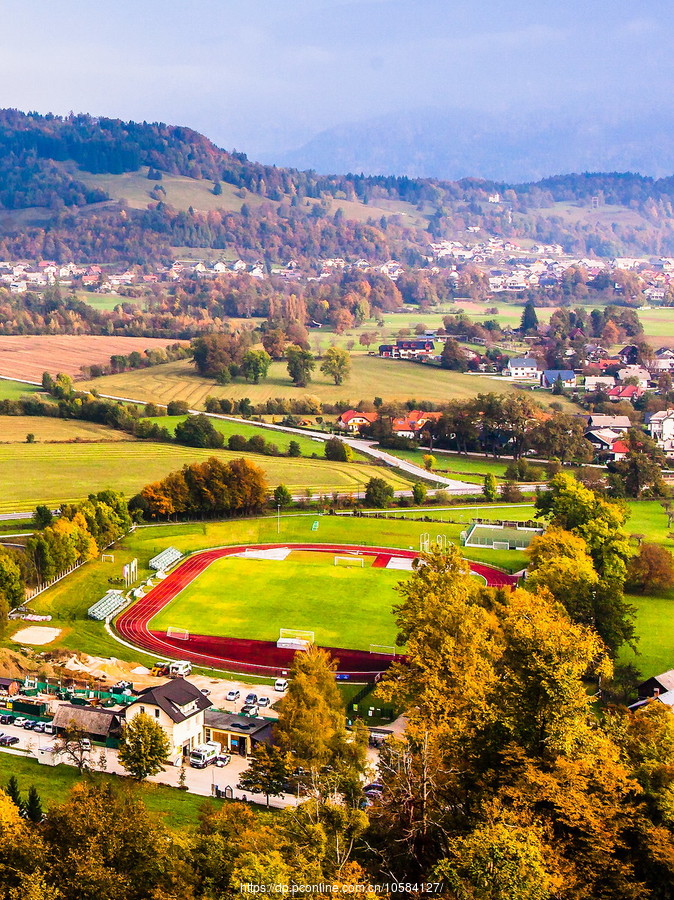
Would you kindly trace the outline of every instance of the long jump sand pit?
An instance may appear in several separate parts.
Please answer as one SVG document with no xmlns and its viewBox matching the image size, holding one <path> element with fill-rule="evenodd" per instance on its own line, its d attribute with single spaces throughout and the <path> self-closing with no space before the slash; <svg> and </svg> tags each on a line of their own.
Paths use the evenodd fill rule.
<svg viewBox="0 0 674 900">
<path fill-rule="evenodd" d="M 60 635 L 62 629 L 42 626 L 29 626 L 21 629 L 13 635 L 12 641 L 22 644 L 36 645 L 45 645 L 50 643 Z"/>
</svg>

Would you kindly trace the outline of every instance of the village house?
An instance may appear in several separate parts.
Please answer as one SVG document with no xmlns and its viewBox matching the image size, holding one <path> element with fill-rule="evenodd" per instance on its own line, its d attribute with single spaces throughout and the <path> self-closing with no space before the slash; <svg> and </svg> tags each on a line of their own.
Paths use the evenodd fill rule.
<svg viewBox="0 0 674 900">
<path fill-rule="evenodd" d="M 358 433 L 360 429 L 374 423 L 378 418 L 378 414 L 373 412 L 362 412 L 351 409 L 340 414 L 336 423 L 338 428 L 351 433 Z"/>
<path fill-rule="evenodd" d="M 606 392 L 609 400 L 617 402 L 623 400 L 627 400 L 633 403 L 641 397 L 645 393 L 642 387 L 635 385 L 617 385 Z"/>
<path fill-rule="evenodd" d="M 170 759 L 176 764 L 196 746 L 204 742 L 205 711 L 212 706 L 211 701 L 193 684 L 181 678 L 176 678 L 161 685 L 142 690 L 126 709 L 125 713 L 126 721 L 131 722 L 135 716 L 144 713 L 160 724 L 167 736 L 170 746 Z"/>
<path fill-rule="evenodd" d="M 435 346 L 433 341 L 425 339 L 397 340 L 395 344 L 385 344 L 379 346 L 379 353 L 380 357 L 401 359 L 420 358 L 428 357 L 434 353 Z"/>
<path fill-rule="evenodd" d="M 674 454 L 674 409 L 668 409 L 652 413 L 648 419 L 647 428 L 649 435 L 656 441 L 658 445 L 666 454 Z"/>
<path fill-rule="evenodd" d="M 534 358 L 513 358 L 509 360 L 507 366 L 503 371 L 503 375 L 515 379 L 539 379 L 539 372 L 538 361 Z"/>
<path fill-rule="evenodd" d="M 615 386 L 615 379 L 611 376 L 586 376 L 584 384 L 585 391 L 589 393 L 593 393 L 597 391 L 606 391 Z"/>
<path fill-rule="evenodd" d="M 619 370 L 617 374 L 618 380 L 623 383 L 629 379 L 637 379 L 639 387 L 645 390 L 648 386 L 650 378 L 650 373 L 643 367 L 636 365 L 627 365 Z"/>
<path fill-rule="evenodd" d="M 541 373 L 541 386 L 545 388 L 553 388 L 560 380 L 563 387 L 575 387 L 576 383 L 576 376 L 573 370 L 564 370 L 551 369 L 545 370 Z"/>
</svg>

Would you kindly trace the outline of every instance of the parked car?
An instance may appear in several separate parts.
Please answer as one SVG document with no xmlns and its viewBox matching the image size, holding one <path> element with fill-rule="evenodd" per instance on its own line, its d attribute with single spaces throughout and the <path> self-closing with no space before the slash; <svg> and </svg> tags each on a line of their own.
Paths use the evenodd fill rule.
<svg viewBox="0 0 674 900">
<path fill-rule="evenodd" d="M 35 727 L 37 723 L 35 720 L 27 719 L 22 727 L 26 730 L 34 730 Z"/>
<path fill-rule="evenodd" d="M 34 727 L 34 732 L 39 733 L 44 733 L 45 727 L 45 723 L 41 722 L 37 722 Z"/>
<path fill-rule="evenodd" d="M 15 736 L 11 735 L 5 735 L 0 738 L 0 746 L 11 746 L 19 743 L 19 738 Z"/>
<path fill-rule="evenodd" d="M 202 687 L 201 692 L 204 696 L 209 696 L 211 692 L 209 689 L 203 688 Z"/>
<path fill-rule="evenodd" d="M 57 732 L 56 727 L 51 723 L 45 723 L 44 726 L 44 733 L 50 735 L 55 735 Z"/>
<path fill-rule="evenodd" d="M 266 697 L 263 696 L 259 698 L 258 702 L 258 706 L 261 708 L 265 707 L 269 707 L 271 704 L 270 698 Z"/>
<path fill-rule="evenodd" d="M 240 691 L 236 689 L 233 689 L 227 692 L 226 699 L 228 701 L 237 701 L 240 697 Z"/>
<path fill-rule="evenodd" d="M 275 680 L 274 686 L 274 690 L 278 692 L 285 692 L 288 688 L 288 679 L 280 678 Z"/>
<path fill-rule="evenodd" d="M 28 720 L 24 717 L 18 716 L 20 717 L 15 718 L 13 723 L 16 727 L 23 728 L 25 724 Z"/>
<path fill-rule="evenodd" d="M 223 753 L 218 755 L 215 761 L 215 766 L 222 767 L 226 766 L 230 763 L 232 758 L 230 753 Z"/>
<path fill-rule="evenodd" d="M 246 704 L 242 709 L 242 715 L 252 717 L 256 717 L 259 713 L 259 708 L 257 704 Z"/>
<path fill-rule="evenodd" d="M 82 750 L 86 751 L 90 751 L 92 747 L 90 739 L 86 738 L 82 738 L 80 742 L 81 748 Z"/>
<path fill-rule="evenodd" d="M 258 704 L 258 697 L 256 693 L 252 692 L 246 696 L 245 700 L 245 704 Z"/>
<path fill-rule="evenodd" d="M 4 714 L 0 715 L 0 724 L 11 724 L 13 720 L 12 721 L 12 716 L 8 714 Z"/>
</svg>

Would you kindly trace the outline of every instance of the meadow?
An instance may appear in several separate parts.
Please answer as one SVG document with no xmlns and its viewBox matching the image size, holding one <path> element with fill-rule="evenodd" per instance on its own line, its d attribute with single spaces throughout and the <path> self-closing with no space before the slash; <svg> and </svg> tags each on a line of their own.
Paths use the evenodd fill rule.
<svg viewBox="0 0 674 900">
<path fill-rule="evenodd" d="M 105 443 L 72 443 L 66 447 L 54 444 L 10 444 L 0 446 L 0 513 L 31 510 L 39 503 L 54 505 L 83 498 L 90 492 L 111 487 L 131 497 L 147 484 L 158 480 L 187 464 L 205 460 L 214 455 L 224 461 L 245 456 L 265 470 L 270 489 L 282 482 L 293 492 L 331 493 L 335 491 L 359 495 L 371 477 L 381 477 L 396 489 L 409 489 L 410 483 L 395 470 L 362 463 L 335 463 L 322 459 L 271 457 L 219 450 L 207 450 L 147 442 L 118 441 Z"/>
<path fill-rule="evenodd" d="M 481 393 L 513 394 L 523 390 L 500 376 L 475 375 L 444 370 L 434 366 L 353 353 L 350 378 L 339 387 L 321 373 L 317 364 L 312 381 L 304 388 L 297 388 L 291 382 L 284 362 L 272 362 L 268 378 L 256 385 L 240 380 L 224 386 L 197 375 L 191 362 L 186 360 L 77 383 L 80 389 L 96 389 L 100 393 L 139 401 L 166 404 L 171 400 L 185 400 L 192 409 L 204 409 L 206 397 L 238 399 L 249 398 L 254 404 L 276 398 L 299 399 L 308 396 L 315 397 L 324 402 L 342 401 L 356 406 L 360 400 L 372 401 L 377 395 L 388 401 L 415 401 L 426 400 L 438 403 L 471 398 Z M 541 393 L 534 396 L 543 405 L 564 399 Z M 564 402 L 571 408 L 576 409 L 568 400 Z"/>
<path fill-rule="evenodd" d="M 395 642 L 396 628 L 391 606 L 398 600 L 393 588 L 405 577 L 405 573 L 372 567 L 373 557 L 366 557 L 364 567 L 334 566 L 332 554 L 294 551 L 284 561 L 225 558 L 215 561 L 149 623 L 151 630 L 165 630 L 170 626 L 184 628 L 193 633 L 272 641 L 277 641 L 280 627 L 314 631 L 316 643 L 322 646 L 367 650 L 371 644 L 392 646 Z"/>
</svg>

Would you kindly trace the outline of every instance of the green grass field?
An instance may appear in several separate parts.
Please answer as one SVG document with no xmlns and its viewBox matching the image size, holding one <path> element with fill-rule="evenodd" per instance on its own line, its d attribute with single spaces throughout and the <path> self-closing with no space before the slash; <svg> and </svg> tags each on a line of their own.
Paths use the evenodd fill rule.
<svg viewBox="0 0 674 900">
<path fill-rule="evenodd" d="M 368 650 L 370 644 L 394 645 L 396 628 L 391 608 L 396 598 L 393 587 L 406 577 L 406 573 L 371 567 L 372 557 L 367 558 L 364 567 L 334 566 L 332 554 L 294 551 L 283 561 L 228 558 L 215 561 L 151 621 L 149 628 L 163 630 L 170 626 L 185 628 L 194 633 L 275 641 L 282 627 L 314 631 L 318 645 Z"/>
<path fill-rule="evenodd" d="M 39 391 L 38 387 L 20 382 L 4 378 L 0 378 L 0 400 L 17 400 L 24 396 L 30 395 Z"/>
<path fill-rule="evenodd" d="M 143 308 L 145 302 L 141 299 L 131 299 L 120 296 L 119 294 L 101 293 L 86 291 L 77 291 L 73 293 L 76 300 L 86 303 L 95 309 L 103 311 L 112 311 L 114 308 L 123 303 L 133 303 Z"/>
<path fill-rule="evenodd" d="M 32 784 L 36 788 L 46 809 L 65 800 L 72 787 L 81 781 L 112 784 L 118 791 L 129 792 L 132 798 L 142 800 L 151 814 L 160 818 L 169 829 L 177 831 L 194 828 L 198 824 L 199 812 L 205 803 L 215 803 L 222 802 L 195 795 L 167 786 L 151 783 L 138 784 L 130 779 L 108 774 L 97 773 L 80 775 L 74 767 L 63 764 L 53 767 L 41 765 L 33 758 L 0 753 L 0 787 L 4 787 L 11 775 L 15 775 L 24 798 Z"/>
<path fill-rule="evenodd" d="M 505 477 L 505 471 L 510 461 L 501 461 L 486 457 L 463 456 L 459 454 L 433 451 L 432 455 L 437 459 L 434 471 L 453 476 L 461 475 L 461 480 L 471 483 L 480 484 L 487 473 L 493 474 L 499 481 Z M 407 460 L 423 467 L 423 457 L 430 452 L 426 449 L 404 450 L 386 450 L 387 453 L 399 458 Z"/>
<path fill-rule="evenodd" d="M 258 427 L 241 422 L 212 418 L 211 421 L 216 430 L 223 434 L 226 440 L 230 435 L 240 435 L 247 439 L 257 435 L 262 437 L 269 443 L 275 444 L 281 452 L 287 452 L 290 441 L 294 440 L 299 444 L 303 456 L 311 456 L 316 453 L 319 457 L 324 457 L 324 441 L 314 440 L 301 434 L 291 434 L 262 427 Z M 185 420 L 188 416 L 164 416 L 150 418 L 148 420 L 168 429 L 172 435 L 175 431 L 176 425 Z"/>
<path fill-rule="evenodd" d="M 118 442 L 113 443 L 56 445 L 44 444 L 16 444 L 0 446 L 0 513 L 29 510 L 39 503 L 55 504 L 80 499 L 93 491 L 111 487 L 130 496 L 136 493 L 145 485 L 159 479 L 189 463 L 202 461 L 214 455 L 224 461 L 245 456 L 265 470 L 270 489 L 283 482 L 295 494 L 309 489 L 315 494 L 337 491 L 358 494 L 372 477 L 382 477 L 396 489 L 409 489 L 409 482 L 394 470 L 361 463 L 335 463 L 322 459 L 271 457 L 218 450 L 214 451 L 145 442 Z"/>
<path fill-rule="evenodd" d="M 132 440 L 131 436 L 123 432 L 99 424 L 82 421 L 32 416 L 1 416 L 0 421 L 0 443 L 25 442 L 28 433 L 33 433 L 36 442 L 58 442 L 81 441 L 111 442 Z"/>
<path fill-rule="evenodd" d="M 193 409 L 204 409 L 207 396 L 240 400 L 245 397 L 256 403 L 279 397 L 296 399 L 311 395 L 326 403 L 341 400 L 355 405 L 362 399 L 372 401 L 376 395 L 388 400 L 428 400 L 439 403 L 454 399 L 467 399 L 481 393 L 493 392 L 507 394 L 522 391 L 507 379 L 454 372 L 406 361 L 385 359 L 364 354 L 353 354 L 350 380 L 337 387 L 316 368 L 312 382 L 304 389 L 293 387 L 283 362 L 272 363 L 268 379 L 257 385 L 239 381 L 223 386 L 197 375 L 191 361 L 182 361 L 79 383 L 82 389 L 97 389 L 100 393 L 165 404 L 172 400 L 185 400 Z M 549 393 L 536 393 L 534 398 L 544 406 L 551 400 L 562 400 L 572 409 L 577 409 L 563 398 L 552 397 Z"/>
</svg>

